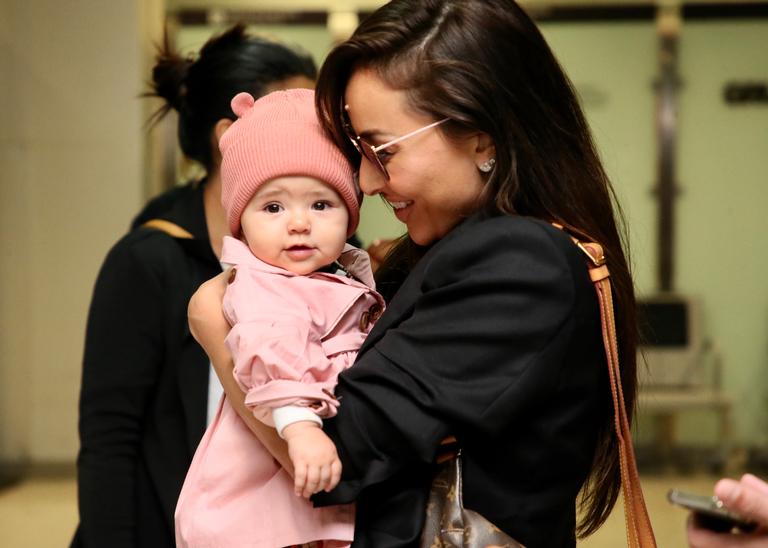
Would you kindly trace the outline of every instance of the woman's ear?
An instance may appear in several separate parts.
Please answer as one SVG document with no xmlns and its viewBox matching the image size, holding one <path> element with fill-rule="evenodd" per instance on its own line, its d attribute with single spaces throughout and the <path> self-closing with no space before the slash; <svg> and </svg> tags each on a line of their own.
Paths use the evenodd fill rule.
<svg viewBox="0 0 768 548">
<path fill-rule="evenodd" d="M 233 121 L 227 118 L 222 118 L 216 122 L 214 129 L 214 133 L 215 143 L 218 147 L 218 143 L 226 130 L 232 125 Z"/>
<path fill-rule="evenodd" d="M 475 138 L 475 163 L 478 167 L 486 165 L 491 161 L 491 164 L 495 163 L 495 158 L 496 154 L 495 150 L 495 146 L 490 136 L 486 133 L 478 133 Z"/>
<path fill-rule="evenodd" d="M 219 166 L 221 162 L 221 155 L 219 147 L 219 142 L 222 136 L 225 132 L 233 123 L 233 121 L 227 118 L 219 119 L 214 126 L 211 136 L 211 157 L 212 157 L 214 166 Z"/>
</svg>

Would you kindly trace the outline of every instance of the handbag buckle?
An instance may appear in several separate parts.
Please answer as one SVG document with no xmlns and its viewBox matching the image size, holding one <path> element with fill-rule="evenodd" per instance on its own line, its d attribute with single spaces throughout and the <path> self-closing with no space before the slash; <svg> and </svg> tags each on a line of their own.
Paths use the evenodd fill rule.
<svg viewBox="0 0 768 548">
<path fill-rule="evenodd" d="M 602 248 L 599 244 L 583 244 L 581 241 L 575 240 L 576 245 L 584 252 L 595 267 L 599 267 L 605 265 L 606 261 Z"/>
</svg>

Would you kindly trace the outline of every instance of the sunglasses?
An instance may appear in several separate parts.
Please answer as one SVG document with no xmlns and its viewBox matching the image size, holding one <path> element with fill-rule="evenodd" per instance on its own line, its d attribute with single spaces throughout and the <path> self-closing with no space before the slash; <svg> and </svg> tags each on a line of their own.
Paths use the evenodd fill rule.
<svg viewBox="0 0 768 548">
<path fill-rule="evenodd" d="M 346 134 L 358 152 L 381 172 L 388 181 L 390 176 L 378 152 L 398 143 L 422 133 L 443 123 L 449 120 L 449 118 L 445 118 L 422 127 L 409 133 L 377 146 L 372 145 L 354 132 L 350 121 L 346 112 L 346 105 L 342 105 L 342 123 Z"/>
</svg>

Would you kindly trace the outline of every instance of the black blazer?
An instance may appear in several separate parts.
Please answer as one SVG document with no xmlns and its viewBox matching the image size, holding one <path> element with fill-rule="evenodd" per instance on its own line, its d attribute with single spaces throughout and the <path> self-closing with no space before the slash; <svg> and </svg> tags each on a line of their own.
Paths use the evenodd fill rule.
<svg viewBox="0 0 768 548">
<path fill-rule="evenodd" d="M 220 272 L 220 266 L 210 246 L 204 216 L 201 185 L 187 185 L 151 202 L 137 224 L 149 217 L 165 218 L 193 233 L 194 239 L 175 239 L 157 230 L 137 227 L 118 242 L 109 253 L 98 276 L 89 313 L 84 354 L 79 423 L 81 446 L 78 458 L 78 495 L 80 522 L 72 547 L 174 547 L 173 515 L 177 498 L 191 460 L 206 425 L 209 360 L 189 332 L 186 312 L 188 300 L 201 283 Z"/>
<path fill-rule="evenodd" d="M 589 279 L 584 257 L 565 234 L 546 223 L 528 218 L 507 216 L 488 219 L 470 218 L 433 246 L 411 272 L 362 347 L 355 365 L 340 376 L 337 393 L 342 403 L 336 418 L 325 421 L 324 429 L 336 443 L 343 465 L 342 483 L 331 493 L 315 495 L 316 505 L 357 501 L 355 548 L 417 547 L 438 442 L 453 433 L 464 449 L 464 506 L 475 510 L 530 548 L 575 546 L 575 498 L 590 469 L 599 429 L 611 419 L 610 396 L 594 286 Z"/>
</svg>

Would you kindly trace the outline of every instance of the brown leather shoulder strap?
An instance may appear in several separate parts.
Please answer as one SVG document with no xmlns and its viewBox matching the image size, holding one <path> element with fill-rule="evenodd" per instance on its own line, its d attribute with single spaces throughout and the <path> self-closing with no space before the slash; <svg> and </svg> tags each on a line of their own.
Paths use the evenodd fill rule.
<svg viewBox="0 0 768 548">
<path fill-rule="evenodd" d="M 572 241 L 587 255 L 590 278 L 595 283 L 600 308 L 602 332 L 605 349 L 615 415 L 615 430 L 619 444 L 619 453 L 628 547 L 633 548 L 656 548 L 656 542 L 644 499 L 637 469 L 630 428 L 622 389 L 619 364 L 619 358 L 609 271 L 602 248 L 599 244 L 592 242 L 582 242 L 571 236 Z M 551 223 L 558 228 L 563 229 L 561 225 Z"/>
<path fill-rule="evenodd" d="M 161 219 L 151 219 L 140 226 L 156 229 L 164 232 L 175 238 L 186 239 L 193 239 L 193 235 L 189 232 L 173 222 Z"/>
</svg>

